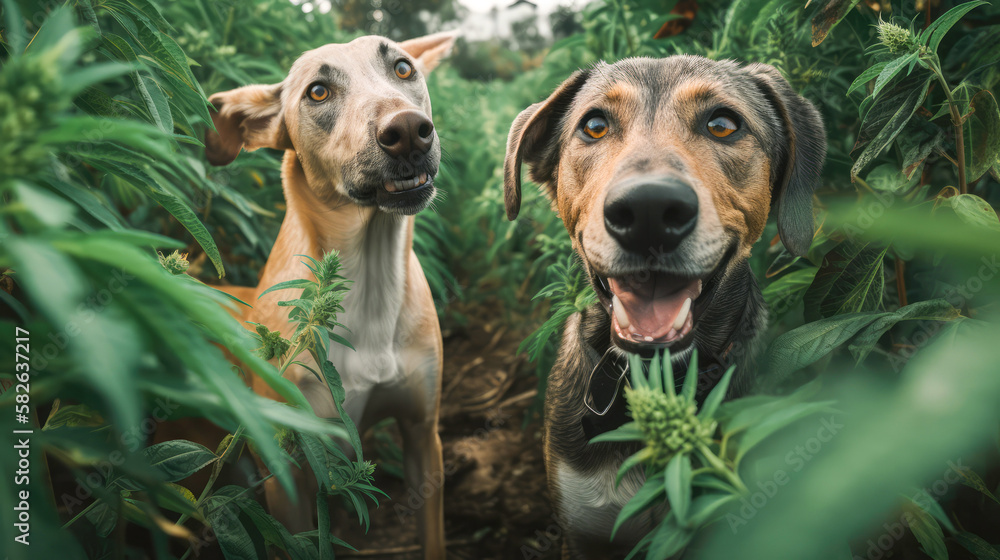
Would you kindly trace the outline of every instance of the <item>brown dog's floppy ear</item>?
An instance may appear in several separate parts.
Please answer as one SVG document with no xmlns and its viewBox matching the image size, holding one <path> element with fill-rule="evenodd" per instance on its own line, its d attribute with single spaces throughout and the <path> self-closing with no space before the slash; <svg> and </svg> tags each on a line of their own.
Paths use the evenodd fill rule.
<svg viewBox="0 0 1000 560">
<path fill-rule="evenodd" d="M 459 33 L 452 31 L 447 31 L 409 40 L 399 43 L 400 48 L 408 54 L 416 59 L 422 71 L 429 74 L 450 52 Z"/>
<path fill-rule="evenodd" d="M 558 126 L 570 103 L 589 77 L 589 71 L 582 70 L 576 72 L 560 85 L 554 93 L 546 100 L 532 105 L 520 113 L 512 124 L 509 134 L 504 165 L 504 196 L 506 215 L 509 220 L 515 219 L 519 213 L 521 201 L 521 161 L 527 162 L 532 180 L 540 184 L 551 182 L 554 178 L 558 157 L 559 148 L 555 140 L 558 136 Z"/>
<path fill-rule="evenodd" d="M 802 256 L 808 252 L 815 231 L 812 208 L 812 195 L 818 185 L 826 153 L 826 143 L 824 125 L 818 112 L 810 102 L 795 92 L 775 67 L 763 64 L 752 64 L 746 67 L 757 82 L 759 87 L 777 113 L 782 122 L 786 145 L 781 147 L 781 156 L 775 159 L 776 166 L 772 169 L 772 206 L 776 207 L 778 230 L 781 241 L 792 254 Z"/>
<path fill-rule="evenodd" d="M 293 149 L 281 112 L 281 83 L 272 85 L 252 85 L 214 94 L 208 99 L 215 109 L 211 115 L 216 131 L 207 130 L 205 138 L 206 154 L 208 161 L 213 165 L 221 166 L 231 163 L 237 156 L 241 148 L 251 151 L 264 147 L 282 150 Z"/>
</svg>

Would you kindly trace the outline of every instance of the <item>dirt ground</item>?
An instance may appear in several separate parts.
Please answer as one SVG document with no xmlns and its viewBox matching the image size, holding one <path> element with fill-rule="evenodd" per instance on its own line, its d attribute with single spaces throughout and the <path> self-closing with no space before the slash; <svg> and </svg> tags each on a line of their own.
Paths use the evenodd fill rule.
<svg viewBox="0 0 1000 560">
<path fill-rule="evenodd" d="M 476 322 L 459 331 L 445 332 L 444 349 L 445 355 L 440 432 L 444 449 L 445 475 L 445 520 L 449 559 L 508 560 L 515 558 L 558 558 L 552 537 L 557 535 L 548 500 L 543 466 L 540 415 L 525 415 L 536 399 L 534 369 L 524 356 L 514 355 L 524 335 Z M 391 500 L 382 500 L 378 509 L 371 508 L 371 527 L 366 535 L 353 518 L 342 515 L 333 531 L 359 551 L 338 550 L 337 558 L 381 558 L 401 560 L 422 560 L 416 540 L 416 521 L 406 503 L 417 496 L 408 494 L 402 480 L 377 469 L 375 485 L 390 495 Z M 376 449 L 375 436 L 368 434 L 365 449 Z"/>
</svg>

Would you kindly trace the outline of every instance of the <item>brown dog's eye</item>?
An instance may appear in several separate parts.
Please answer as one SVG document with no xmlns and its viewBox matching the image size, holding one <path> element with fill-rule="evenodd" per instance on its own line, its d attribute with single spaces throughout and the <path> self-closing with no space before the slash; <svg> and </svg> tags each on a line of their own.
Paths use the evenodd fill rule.
<svg viewBox="0 0 1000 560">
<path fill-rule="evenodd" d="M 599 116 L 595 116 L 586 121 L 583 128 L 584 132 L 590 137 L 594 139 L 598 139 L 604 136 L 608 131 L 608 124 L 605 118 Z"/>
<path fill-rule="evenodd" d="M 394 69 L 397 76 L 402 79 L 406 79 L 410 77 L 413 72 L 413 67 L 405 60 L 400 60 L 396 62 Z"/>
<path fill-rule="evenodd" d="M 739 125 L 732 118 L 725 116 L 716 116 L 709 121 L 707 127 L 710 133 L 714 136 L 719 138 L 723 138 L 728 136 L 735 132 L 739 129 Z"/>
<path fill-rule="evenodd" d="M 315 101 L 320 102 L 324 101 L 329 97 L 330 93 L 329 89 L 321 84 L 314 84 L 309 87 L 308 93 L 310 98 Z"/>
</svg>

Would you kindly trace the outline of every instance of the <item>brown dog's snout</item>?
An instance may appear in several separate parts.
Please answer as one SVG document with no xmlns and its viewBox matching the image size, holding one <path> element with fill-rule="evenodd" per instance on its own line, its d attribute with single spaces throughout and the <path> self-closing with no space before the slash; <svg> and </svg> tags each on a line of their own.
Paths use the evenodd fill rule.
<svg viewBox="0 0 1000 560">
<path fill-rule="evenodd" d="M 682 181 L 673 178 L 657 179 L 644 178 L 623 183 L 613 188 L 606 197 L 604 205 L 605 230 L 627 251 L 645 255 L 651 251 L 670 251 L 677 247 L 696 225 L 699 205 L 697 195 L 691 187 Z"/>
<path fill-rule="evenodd" d="M 425 153 L 430 150 L 433 143 L 433 124 L 429 118 L 420 111 L 412 110 L 404 110 L 395 113 L 384 119 L 377 130 L 376 139 L 380 147 L 390 156 L 400 158 L 405 158 L 416 152 Z"/>
</svg>

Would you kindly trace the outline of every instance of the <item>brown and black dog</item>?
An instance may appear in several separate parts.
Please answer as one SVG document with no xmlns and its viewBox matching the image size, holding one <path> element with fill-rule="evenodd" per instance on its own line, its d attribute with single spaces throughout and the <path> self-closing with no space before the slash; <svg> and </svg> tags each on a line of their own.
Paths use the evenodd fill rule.
<svg viewBox="0 0 1000 560">
<path fill-rule="evenodd" d="M 505 201 L 508 218 L 514 219 L 520 210 L 520 165 L 527 162 L 532 180 L 542 185 L 561 217 L 598 297 L 598 303 L 567 321 L 557 362 L 549 376 L 545 409 L 545 456 L 549 487 L 564 537 L 563 558 L 606 558 L 630 550 L 657 520 L 637 517 L 610 542 L 610 532 L 618 512 L 643 483 L 641 469 L 633 469 L 616 488 L 615 475 L 624 458 L 636 450 L 627 444 L 589 443 L 590 438 L 625 422 L 625 406 L 615 383 L 595 382 L 600 378 L 621 376 L 624 352 L 647 353 L 668 346 L 675 371 L 681 371 L 697 348 L 700 371 L 738 364 L 729 396 L 746 393 L 753 385 L 752 363 L 755 346 L 768 318 L 761 292 L 747 262 L 752 248 L 761 236 L 771 207 L 776 211 L 779 235 L 788 250 L 800 256 L 808 250 L 813 234 L 812 196 L 825 156 L 825 129 L 816 108 L 793 91 L 775 68 L 761 64 L 743 65 L 691 56 L 675 56 L 663 59 L 635 58 L 574 73 L 546 100 L 529 107 L 517 117 L 510 132 L 505 163 Z"/>
</svg>

